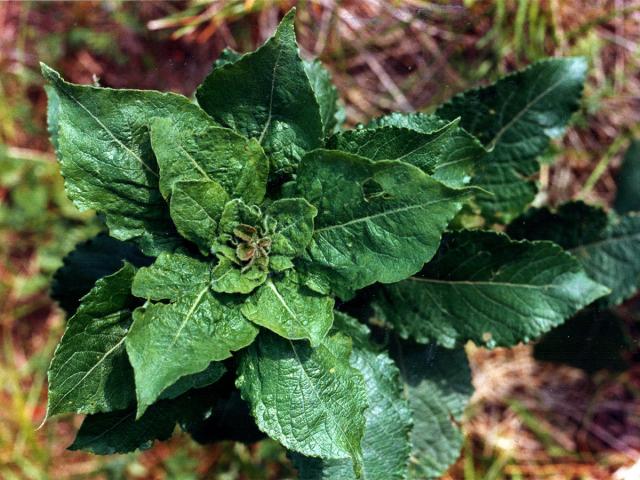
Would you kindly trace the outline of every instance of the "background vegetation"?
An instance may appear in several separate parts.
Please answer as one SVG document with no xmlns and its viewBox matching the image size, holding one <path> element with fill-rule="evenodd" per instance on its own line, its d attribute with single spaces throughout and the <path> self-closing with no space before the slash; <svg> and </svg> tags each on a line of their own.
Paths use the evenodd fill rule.
<svg viewBox="0 0 640 480">
<path fill-rule="evenodd" d="M 64 324 L 61 313 L 47 298 L 47 283 L 66 252 L 100 228 L 92 215 L 80 215 L 66 199 L 46 132 L 46 99 L 37 62 L 46 61 L 75 83 L 97 83 L 104 86 L 171 90 L 191 95 L 225 45 L 241 51 L 252 49 L 270 35 L 284 10 L 298 4 L 298 33 L 306 56 L 318 56 L 330 67 L 347 107 L 348 123 L 355 124 L 387 111 L 426 110 L 457 92 L 482 83 L 547 55 L 585 55 L 591 63 L 583 108 L 563 141 L 549 151 L 539 181 L 542 187 L 537 204 L 555 204 L 573 197 L 609 206 L 615 195 L 615 180 L 622 156 L 640 127 L 640 1 L 627 0 L 467 0 L 463 1 L 383 0 L 265 0 L 112 2 L 4 2 L 0 4 L 0 479 L 139 478 L 284 479 L 292 473 L 281 449 L 272 443 L 202 447 L 181 436 L 142 453 L 116 457 L 96 457 L 65 451 L 79 418 L 54 420 L 36 430 L 44 415 L 45 369 Z M 476 392 L 463 425 L 468 438 L 462 457 L 447 476 L 454 479 L 571 479 L 640 478 L 640 370 L 637 335 L 640 300 L 629 301 L 618 313 L 625 319 L 623 360 L 632 366 L 621 373 L 601 371 L 589 375 L 577 369 L 535 362 L 528 347 L 488 352 L 471 347 Z M 640 156 L 640 147 L 629 154 Z"/>
</svg>

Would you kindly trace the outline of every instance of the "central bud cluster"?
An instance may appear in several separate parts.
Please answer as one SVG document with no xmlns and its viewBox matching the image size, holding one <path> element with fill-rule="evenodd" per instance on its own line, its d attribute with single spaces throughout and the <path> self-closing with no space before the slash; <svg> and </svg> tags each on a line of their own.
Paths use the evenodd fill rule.
<svg viewBox="0 0 640 480">
<path fill-rule="evenodd" d="M 264 270 L 268 269 L 268 259 L 271 248 L 272 242 L 271 238 L 264 232 L 260 231 L 255 227 L 244 224 L 239 224 L 233 231 L 234 237 L 230 240 L 234 246 L 237 259 L 244 264 L 241 270 L 244 273 L 254 265 Z"/>
</svg>

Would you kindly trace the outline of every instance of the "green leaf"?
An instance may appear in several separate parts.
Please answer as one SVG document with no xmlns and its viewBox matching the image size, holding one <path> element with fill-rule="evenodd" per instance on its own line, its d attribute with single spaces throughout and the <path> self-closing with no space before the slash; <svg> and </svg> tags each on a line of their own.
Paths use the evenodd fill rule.
<svg viewBox="0 0 640 480">
<path fill-rule="evenodd" d="M 287 275 L 281 278 L 277 277 L 267 280 L 246 302 L 241 309 L 244 316 L 253 322 L 270 330 L 285 338 L 292 340 L 308 339 L 312 347 L 318 347 L 332 326 L 334 299 L 314 292 L 299 283 L 295 275 Z"/>
<path fill-rule="evenodd" d="M 250 403 L 252 412 L 260 429 L 289 449 L 309 456 L 333 459 L 350 458 L 354 461 L 355 469 L 359 472 L 362 462 L 361 442 L 365 423 L 364 411 L 367 406 L 365 385 L 362 375 L 348 363 L 352 345 L 348 338 L 340 334 L 328 335 L 318 348 L 311 348 L 308 343 L 290 341 L 264 330 L 253 345 L 242 352 L 238 372 L 237 385 L 245 399 Z"/>
<path fill-rule="evenodd" d="M 104 214 L 111 235 L 120 240 L 136 239 L 145 253 L 152 255 L 175 247 L 179 240 L 171 223 L 165 203 L 158 189 L 158 167 L 149 143 L 148 125 L 153 117 L 168 117 L 183 127 L 208 121 L 207 115 L 186 98 L 175 94 L 133 90 L 118 90 L 70 84 L 64 81 L 57 72 L 43 65 L 43 73 L 59 97 L 58 122 L 58 154 L 68 196 L 80 210 L 94 209 Z"/>
<path fill-rule="evenodd" d="M 184 422 L 196 417 L 204 415 L 211 407 L 213 394 L 209 389 L 191 391 L 175 399 L 161 401 L 151 406 L 140 418 L 136 419 L 135 409 L 124 410 L 87 416 L 84 420 L 73 443 L 68 449 L 73 450 L 82 450 L 101 455 L 131 452 L 139 449 L 143 450 L 150 448 L 155 440 L 166 440 L 171 437 L 177 422 Z"/>
<path fill-rule="evenodd" d="M 409 466 L 410 479 L 421 480 L 427 478 L 439 478 L 458 457 L 463 443 L 463 437 L 458 426 L 465 408 L 473 392 L 470 369 L 463 347 L 451 350 L 431 345 L 419 345 L 409 342 L 398 342 L 393 349 L 393 357 L 400 369 L 403 382 L 405 396 L 410 405 L 413 419 L 413 426 L 410 437 L 412 446 L 411 459 Z"/>
<path fill-rule="evenodd" d="M 165 389 L 186 375 L 196 374 L 206 369 L 212 361 L 219 361 L 231 356 L 231 352 L 242 348 L 252 343 L 258 331 L 240 312 L 241 300 L 234 296 L 216 296 L 210 289 L 209 264 L 181 254 L 162 254 L 152 266 L 141 269 L 134 282 L 132 291 L 135 295 L 154 300 L 170 300 L 171 303 L 150 303 L 134 312 L 134 321 L 126 340 L 126 349 L 135 373 L 136 393 L 138 404 L 137 417 L 141 416 L 145 409 L 155 401 Z"/>
<path fill-rule="evenodd" d="M 320 146 L 323 129 L 319 106 L 306 73 L 303 61 L 299 57 L 294 28 L 295 11 L 291 10 L 283 19 L 274 36 L 255 52 L 243 55 L 233 63 L 227 63 L 213 70 L 198 89 L 196 96 L 201 107 L 221 124 L 251 138 L 256 138 L 271 158 L 274 174 L 292 173 L 304 153 Z"/>
<path fill-rule="evenodd" d="M 575 316 L 562 325 L 549 332 L 534 347 L 535 358 L 542 361 L 561 363 L 579 368 L 591 373 L 604 369 L 616 371 L 623 371 L 629 367 L 629 362 L 626 358 L 634 349 L 634 343 L 626 328 L 624 320 L 612 311 L 591 308 Z"/>
<path fill-rule="evenodd" d="M 373 119 L 366 128 L 395 127 L 405 128 L 424 133 L 433 133 L 447 126 L 450 122 L 432 114 L 418 113 L 403 113 L 395 112 L 384 116 Z"/>
<path fill-rule="evenodd" d="M 569 58 L 551 58 L 536 62 L 527 68 L 499 80 L 492 85 L 462 93 L 437 110 L 437 115 L 450 120 L 460 117 L 462 127 L 480 139 L 482 143 L 492 150 L 478 165 L 479 170 L 471 183 L 487 191 L 478 193 L 477 198 L 483 214 L 490 219 L 507 222 L 522 212 L 534 198 L 537 188 L 531 177 L 540 169 L 536 157 L 544 153 L 548 146 L 550 139 L 561 135 L 572 114 L 578 108 L 588 64 L 583 57 Z"/>
<path fill-rule="evenodd" d="M 143 416 L 136 421 L 136 411 L 132 409 L 92 415 L 85 418 L 69 450 L 81 450 L 100 455 L 106 455 L 131 452 L 139 449 L 144 450 L 150 448 L 155 440 L 163 441 L 170 438 L 175 428 L 175 420 L 172 409 L 163 403 L 151 406 Z"/>
<path fill-rule="evenodd" d="M 556 245 L 549 242 L 512 241 L 506 235 L 492 232 L 462 231 L 447 236 L 434 260 L 427 264 L 420 274 L 393 285 L 384 286 L 376 303 L 379 314 L 405 338 L 411 337 L 422 343 L 433 341 L 448 348 L 469 340 L 489 346 L 511 346 L 521 342 L 527 342 L 556 326 L 594 300 L 608 293 L 608 289 L 590 279 L 576 260 Z"/>
<path fill-rule="evenodd" d="M 218 236 L 212 248 L 219 260 L 218 264 L 212 272 L 211 286 L 214 291 L 224 293 L 250 293 L 267 279 L 269 258 L 268 256 L 259 255 L 254 246 L 248 244 L 247 238 L 257 241 L 261 238 L 268 238 L 266 225 L 260 208 L 254 205 L 248 205 L 239 199 L 233 199 L 225 205 L 218 227 Z M 249 259 L 241 258 L 239 252 L 244 249 L 253 249 L 254 253 Z"/>
<path fill-rule="evenodd" d="M 640 211 L 640 190 L 638 187 L 640 184 L 640 141 L 634 140 L 630 145 L 625 154 L 622 165 L 617 176 L 617 191 L 614 205 L 615 209 L 620 215 L 634 211 Z"/>
<path fill-rule="evenodd" d="M 295 257 L 302 254 L 312 238 L 314 226 L 314 219 L 317 214 L 317 209 L 302 198 L 288 198 L 275 201 L 268 206 L 265 213 L 268 222 L 275 221 L 275 226 L 273 232 L 270 236 L 272 240 L 271 249 L 271 253 L 275 255 L 281 255 L 289 257 Z"/>
<path fill-rule="evenodd" d="M 104 234 L 100 234 L 95 237 L 80 244 L 64 258 L 63 264 L 56 272 L 53 277 L 51 289 L 51 296 L 66 311 L 69 316 L 75 312 L 80 303 L 80 299 L 90 291 L 98 279 L 114 273 L 122 267 L 125 261 L 130 263 L 137 267 L 149 265 L 152 259 L 143 255 L 134 244 L 117 240 Z"/>
<path fill-rule="evenodd" d="M 515 238 L 525 238 L 535 240 L 552 240 L 566 249 L 579 260 L 587 274 L 594 280 L 610 289 L 611 294 L 597 302 L 605 306 L 615 306 L 634 295 L 640 287 L 640 216 L 634 213 L 623 216 L 612 214 L 608 216 L 602 209 L 579 202 L 570 202 L 559 207 L 555 212 L 548 209 L 532 209 L 509 226 L 508 233 Z"/>
<path fill-rule="evenodd" d="M 248 139 L 229 129 L 220 127 L 211 119 L 205 116 L 201 121 L 188 124 L 167 118 L 156 118 L 151 125 L 151 141 L 160 171 L 159 187 L 165 198 L 169 198 L 176 182 L 216 182 L 223 187 L 230 196 L 239 197 L 250 203 L 260 203 L 264 198 L 269 167 L 268 160 L 256 139 Z"/>
<path fill-rule="evenodd" d="M 320 60 L 316 59 L 312 61 L 304 61 L 303 64 L 320 110 L 320 115 L 322 120 L 323 132 L 325 137 L 339 131 L 346 118 L 346 112 L 340 101 L 338 92 L 332 82 L 331 74 L 323 65 Z"/>
<path fill-rule="evenodd" d="M 483 157 L 486 152 L 478 141 L 458 126 L 460 120 L 454 120 L 437 129 L 425 133 L 417 128 L 421 127 L 420 122 L 415 122 L 417 127 L 384 126 L 346 131 L 336 135 L 329 140 L 328 147 L 359 155 L 374 160 L 399 160 L 416 166 L 446 185 L 453 188 L 464 186 L 469 183 L 474 172 L 477 161 Z M 413 124 L 409 118 L 404 124 Z"/>
<path fill-rule="evenodd" d="M 398 369 L 386 353 L 377 353 L 365 344 L 366 339 L 359 342 L 354 341 L 354 348 L 350 361 L 351 366 L 361 372 L 365 380 L 369 407 L 365 413 L 366 420 L 364 437 L 362 441 L 363 455 L 363 462 L 361 480 L 401 480 L 406 478 L 410 451 L 409 436 L 412 423 L 411 413 L 408 401 L 404 397 Z M 323 460 L 296 455 L 292 458 L 302 480 L 356 480 L 351 460 Z M 346 315 L 337 313 L 336 317 L 343 320 Z M 354 324 L 358 322 L 354 319 L 347 319 Z M 435 434 L 433 439 L 439 441 Z"/>
<path fill-rule="evenodd" d="M 201 372 L 181 377 L 178 381 L 163 391 L 159 398 L 161 400 L 170 400 L 178 397 L 190 390 L 203 388 L 216 382 L 223 376 L 226 371 L 223 363 L 219 362 L 212 362 L 206 369 Z"/>
<path fill-rule="evenodd" d="M 210 278 L 210 265 L 206 262 L 182 253 L 163 253 L 148 267 L 139 269 L 134 278 L 131 290 L 134 296 L 151 300 L 168 300 L 175 301 L 192 294 L 195 285 L 197 287 L 206 285 Z"/>
<path fill-rule="evenodd" d="M 268 271 L 260 266 L 254 264 L 245 271 L 238 265 L 227 258 L 222 257 L 212 272 L 211 287 L 214 291 L 221 293 L 235 293 L 246 294 L 250 293 L 265 282 L 268 276 Z"/>
<path fill-rule="evenodd" d="M 195 243 L 203 254 L 208 254 L 216 236 L 218 220 L 228 199 L 228 195 L 222 187 L 216 181 L 182 181 L 174 183 L 170 203 L 170 215 L 179 233 L 187 239 Z"/>
<path fill-rule="evenodd" d="M 229 64 L 233 64 L 242 57 L 242 53 L 236 51 L 232 49 L 227 47 L 227 48 L 223 49 L 218 58 L 214 63 L 214 68 L 218 68 L 224 65 Z"/>
<path fill-rule="evenodd" d="M 304 157 L 298 172 L 298 192 L 319 209 L 312 241 L 309 247 L 309 262 L 305 267 L 312 275 L 321 278 L 316 283 L 327 282 L 341 297 L 348 297 L 356 290 L 376 282 L 391 283 L 401 280 L 418 271 L 432 256 L 438 247 L 441 235 L 448 223 L 460 208 L 467 192 L 451 190 L 411 165 L 396 161 L 384 161 L 374 162 L 354 155 L 336 151 L 317 150 Z"/>
<path fill-rule="evenodd" d="M 47 416 L 70 412 L 77 413 L 97 413 L 127 408 L 134 400 L 133 373 L 125 351 L 124 343 L 131 321 L 131 310 L 135 304 L 130 292 L 135 268 L 127 263 L 115 273 L 98 280 L 93 288 L 83 299 L 75 315 L 70 318 L 64 334 L 55 352 L 48 374 L 49 386 Z"/>
</svg>

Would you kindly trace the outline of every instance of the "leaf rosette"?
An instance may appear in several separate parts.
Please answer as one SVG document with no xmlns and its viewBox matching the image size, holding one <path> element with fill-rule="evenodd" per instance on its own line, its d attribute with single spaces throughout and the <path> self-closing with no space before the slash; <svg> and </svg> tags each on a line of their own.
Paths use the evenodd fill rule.
<svg viewBox="0 0 640 480">
<path fill-rule="evenodd" d="M 468 211 L 492 221 L 520 213 L 531 196 L 531 182 L 518 176 L 531 174 L 550 136 L 561 131 L 578 99 L 583 70 L 579 59 L 545 61 L 486 90 L 459 96 L 435 115 L 393 113 L 354 130 L 343 130 L 344 112 L 330 76 L 320 62 L 300 59 L 291 10 L 265 45 L 247 54 L 226 51 L 196 93 L 198 105 L 177 94 L 73 85 L 45 65 L 42 72 L 50 84 L 49 127 L 68 195 L 79 209 L 99 211 L 109 233 L 77 247 L 56 276 L 54 295 L 71 315 L 49 370 L 49 414 L 80 413 L 88 414 L 71 448 L 101 453 L 126 452 L 169 437 L 176 424 L 199 440 L 255 440 L 265 433 L 288 448 L 302 479 L 404 479 L 437 476 L 457 457 L 462 440 L 457 426 L 472 389 L 462 343 L 467 341 L 508 346 L 539 336 L 609 290 L 587 276 L 581 262 L 549 241 L 516 241 L 501 233 L 458 231 Z M 531 98 L 494 101 L 486 92 L 506 90 L 520 84 Z M 598 234 L 598 239 L 617 234 L 634 235 L 631 224 Z M 504 110 L 505 118 L 484 121 L 494 109 Z M 531 145 L 526 143 L 523 124 L 530 125 Z M 77 277 L 87 281 L 80 289 L 74 282 Z"/>
</svg>

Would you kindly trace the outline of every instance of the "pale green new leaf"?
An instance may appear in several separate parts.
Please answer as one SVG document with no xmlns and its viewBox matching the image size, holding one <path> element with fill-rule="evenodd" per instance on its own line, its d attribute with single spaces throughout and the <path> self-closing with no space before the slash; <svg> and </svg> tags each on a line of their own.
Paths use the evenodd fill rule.
<svg viewBox="0 0 640 480">
<path fill-rule="evenodd" d="M 362 441 L 363 461 L 361 480 L 403 480 L 407 477 L 409 456 L 411 452 L 409 437 L 412 424 L 412 414 L 407 400 L 404 396 L 398 369 L 386 353 L 378 353 L 369 345 L 366 336 L 361 339 L 363 325 L 358 325 L 357 320 L 347 317 L 343 314 L 336 313 L 336 323 L 340 323 L 341 331 L 351 333 L 355 327 L 354 346 L 350 361 L 351 365 L 362 373 L 365 380 L 369 407 L 365 413 L 366 420 L 364 437 Z M 322 460 L 295 455 L 293 459 L 301 480 L 357 480 L 351 460 Z M 357 325 L 348 329 L 341 328 L 345 321 Z M 438 436 L 434 434 L 432 439 L 440 442 Z"/>
<path fill-rule="evenodd" d="M 230 196 L 242 198 L 249 203 L 260 203 L 264 198 L 269 167 L 268 161 L 263 150 L 255 139 L 248 139 L 229 129 L 220 127 L 210 118 L 206 117 L 197 122 L 187 125 L 168 118 L 155 118 L 151 125 L 151 143 L 156 156 L 160 172 L 159 186 L 164 197 L 168 199 L 176 182 L 213 181 L 221 185 Z"/>
<path fill-rule="evenodd" d="M 463 347 L 451 350 L 431 345 L 419 345 L 408 342 L 397 342 L 393 348 L 393 357 L 401 372 L 405 397 L 410 405 L 413 421 L 413 426 L 410 437 L 412 446 L 411 459 L 409 466 L 409 479 L 414 480 L 423 480 L 427 478 L 439 478 L 459 456 L 463 441 L 462 433 L 457 424 L 461 421 L 463 412 L 473 392 L 470 369 Z"/>
<path fill-rule="evenodd" d="M 170 215 L 179 233 L 187 239 L 195 243 L 203 254 L 208 254 L 216 236 L 218 222 L 228 198 L 226 191 L 216 181 L 182 181 L 174 183 L 170 201 Z"/>
<path fill-rule="evenodd" d="M 268 222 L 275 221 L 275 225 L 274 232 L 270 234 L 272 242 L 271 247 L 271 253 L 275 255 L 281 255 L 289 257 L 293 257 L 301 255 L 306 247 L 310 242 L 312 237 L 314 226 L 314 219 L 317 214 L 317 209 L 302 198 L 287 198 L 274 201 L 267 207 L 265 214 Z"/>
<path fill-rule="evenodd" d="M 234 296 L 217 296 L 210 289 L 209 264 L 184 255 L 164 254 L 152 266 L 141 269 L 134 282 L 133 294 L 149 299 L 170 299 L 171 303 L 151 303 L 135 311 L 133 324 L 126 339 L 126 349 L 135 374 L 138 418 L 161 394 L 164 390 L 184 376 L 201 372 L 209 366 L 210 362 L 222 360 L 231 356 L 231 352 L 249 345 L 257 334 L 257 329 L 240 313 L 241 299 Z"/>
<path fill-rule="evenodd" d="M 548 209 L 532 209 L 509 226 L 508 233 L 516 238 L 525 238 L 535 240 L 552 240 L 560 245 L 577 258 L 591 278 L 610 289 L 611 293 L 598 302 L 607 306 L 615 306 L 634 295 L 640 287 L 640 215 L 635 213 L 619 216 L 614 213 L 607 215 L 605 211 L 597 207 L 589 206 L 581 202 L 571 202 L 560 206 L 555 212 Z"/>
<path fill-rule="evenodd" d="M 557 325 L 596 299 L 608 293 L 608 289 L 588 277 L 576 259 L 551 242 L 512 241 L 506 235 L 492 232 L 463 231 L 447 235 L 438 254 L 419 274 L 399 283 L 382 287 L 376 306 L 382 317 L 405 338 L 410 337 L 424 343 L 434 341 L 448 348 L 469 340 L 488 346 L 510 346 L 533 339 Z"/>
<path fill-rule="evenodd" d="M 243 226 L 254 228 L 259 238 L 266 234 L 261 209 L 254 205 L 248 205 L 240 199 L 233 199 L 225 205 L 218 227 L 218 237 L 214 243 L 212 250 L 220 260 L 211 274 L 211 287 L 214 291 L 222 293 L 241 293 L 246 294 L 252 291 L 266 280 L 268 273 L 268 258 L 263 258 L 259 261 L 254 261 L 251 265 L 240 260 L 237 255 L 237 244 L 244 241 L 237 236 L 237 229 L 243 230 Z"/>
<path fill-rule="evenodd" d="M 219 235 L 233 235 L 236 227 L 241 224 L 248 225 L 256 228 L 261 227 L 262 215 L 261 209 L 255 205 L 247 204 L 241 199 L 233 198 L 225 206 L 219 223 L 218 232 Z"/>
<path fill-rule="evenodd" d="M 285 338 L 293 340 L 308 339 L 312 347 L 318 347 L 333 324 L 333 312 L 334 300 L 330 297 L 319 294 L 300 284 L 294 273 L 284 276 L 277 276 L 269 279 L 246 301 L 241 310 L 244 316 L 253 322 L 270 330 Z"/>
<path fill-rule="evenodd" d="M 221 293 L 233 293 L 248 294 L 264 283 L 268 276 L 268 271 L 255 264 L 251 266 L 243 272 L 241 267 L 227 258 L 221 257 L 212 272 L 211 277 L 211 288 L 215 291 Z"/>
<path fill-rule="evenodd" d="M 174 247 L 179 240 L 170 220 L 166 205 L 158 188 L 158 169 L 149 141 L 148 126 L 153 117 L 168 117 L 181 128 L 209 121 L 205 112 L 180 95 L 152 91 L 118 90 L 70 84 L 64 81 L 57 72 L 43 65 L 43 74 L 54 89 L 59 100 L 57 131 L 58 154 L 67 194 L 80 210 L 93 209 L 104 214 L 111 235 L 121 240 L 136 239 L 145 253 L 154 254 Z"/>
<path fill-rule="evenodd" d="M 322 120 L 323 132 L 325 137 L 339 131 L 346 118 L 346 112 L 340 101 L 338 92 L 332 82 L 331 76 L 320 60 L 316 59 L 312 61 L 304 61 L 303 64 L 311 86 L 320 109 L 320 115 Z"/>
<path fill-rule="evenodd" d="M 320 146 L 323 130 L 319 106 L 299 55 L 295 37 L 294 24 L 295 11 L 291 10 L 283 19 L 276 32 L 264 45 L 254 52 L 243 55 L 233 63 L 226 63 L 214 69 L 198 89 L 196 96 L 201 107 L 221 124 L 251 138 L 256 138 L 271 158 L 274 174 L 291 173 L 305 152 Z"/>
<path fill-rule="evenodd" d="M 477 173 L 472 182 L 488 193 L 478 192 L 477 199 L 483 213 L 492 220 L 496 219 L 507 222 L 522 212 L 534 198 L 537 188 L 531 177 L 540 169 L 536 158 L 545 152 L 551 138 L 561 135 L 572 114 L 578 108 L 588 64 L 583 57 L 571 58 L 550 58 L 535 63 L 523 70 L 503 78 L 489 86 L 468 91 L 458 95 L 437 110 L 437 115 L 450 120 L 460 117 L 462 127 L 475 136 L 492 151 L 479 163 Z"/>
<path fill-rule="evenodd" d="M 133 384 L 133 373 L 126 354 L 124 343 L 131 321 L 131 310 L 135 304 L 130 292 L 135 268 L 127 262 L 120 270 L 97 281 L 95 285 L 83 299 L 75 315 L 69 319 L 67 328 L 56 350 L 48 372 L 49 386 L 47 416 L 70 412 L 91 414 L 127 408 L 135 399 Z"/>
<path fill-rule="evenodd" d="M 412 122 L 408 115 L 405 124 L 416 124 L 413 128 L 392 125 L 351 130 L 340 133 L 331 138 L 328 143 L 329 147 L 359 155 L 374 160 L 399 160 L 416 166 L 448 186 L 453 188 L 463 186 L 469 183 L 474 173 L 476 163 L 487 153 L 478 141 L 459 127 L 459 120 L 455 120 L 429 132 L 420 131 L 423 122 L 418 121 Z"/>
<path fill-rule="evenodd" d="M 454 215 L 458 212 L 467 193 L 463 191 L 449 189 L 414 166 L 399 161 L 385 161 L 373 162 L 358 156 L 337 151 L 317 150 L 304 157 L 298 172 L 297 185 L 299 193 L 318 209 L 312 241 L 308 249 L 309 263 L 303 267 L 312 275 L 319 278 L 315 283 L 327 282 L 341 297 L 348 297 L 356 290 L 376 282 L 390 283 L 399 281 L 416 272 L 432 257 L 438 247 L 442 233 Z"/>
<path fill-rule="evenodd" d="M 298 342 L 287 340 L 264 330 L 253 345 L 241 352 L 237 383 L 244 399 L 248 401 L 259 428 L 289 449 L 307 456 L 331 459 L 352 458 L 356 472 L 361 471 L 362 461 L 361 441 L 364 433 L 365 418 L 364 413 L 367 406 L 366 391 L 363 376 L 348 363 L 352 345 L 348 338 L 340 334 L 333 334 L 326 337 L 321 345 L 312 349 L 307 342 Z"/>
</svg>

